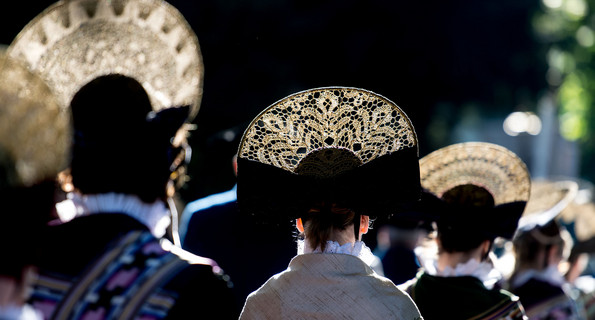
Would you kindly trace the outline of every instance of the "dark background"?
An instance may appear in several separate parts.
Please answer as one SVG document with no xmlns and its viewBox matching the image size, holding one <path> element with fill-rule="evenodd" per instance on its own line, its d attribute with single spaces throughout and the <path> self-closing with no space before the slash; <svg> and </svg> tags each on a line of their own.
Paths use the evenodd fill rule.
<svg viewBox="0 0 595 320">
<path fill-rule="evenodd" d="M 421 156 L 450 143 L 448 131 L 459 119 L 462 106 L 476 104 L 482 117 L 502 117 L 522 106 L 530 110 L 535 108 L 537 99 L 547 89 L 546 78 L 545 47 L 535 39 L 531 25 L 533 14 L 541 8 L 539 0 L 506 0 L 402 1 L 374 0 L 366 1 L 344 0 L 277 0 L 175 1 L 170 3 L 180 10 L 198 35 L 205 66 L 204 93 L 200 112 L 194 122 L 198 125 L 191 137 L 193 156 L 189 169 L 191 179 L 180 192 L 182 200 L 187 201 L 230 188 L 235 182 L 230 160 L 237 148 L 237 141 L 252 118 L 269 105 L 294 92 L 321 86 L 353 86 L 373 91 L 395 102 L 410 116 L 419 138 Z M 54 1 L 7 1 L 2 3 L 0 18 L 0 43 L 9 44 L 25 24 Z M 441 129 L 431 125 L 440 117 Z"/>
</svg>

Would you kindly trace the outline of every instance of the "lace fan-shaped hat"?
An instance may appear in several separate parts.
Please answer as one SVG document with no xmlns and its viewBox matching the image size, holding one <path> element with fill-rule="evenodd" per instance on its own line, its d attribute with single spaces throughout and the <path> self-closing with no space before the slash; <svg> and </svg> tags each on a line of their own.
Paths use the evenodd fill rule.
<svg viewBox="0 0 595 320">
<path fill-rule="evenodd" d="M 553 245 L 562 246 L 562 257 L 567 260 L 572 248 L 572 238 L 567 229 L 559 220 L 562 211 L 570 205 L 574 200 L 577 194 L 578 188 L 578 183 L 570 179 L 548 179 L 540 178 L 532 181 L 531 194 L 524 213 L 519 222 L 519 226 L 514 238 L 513 243 L 516 249 L 518 258 L 522 261 L 533 259 L 534 254 L 530 254 L 531 250 L 536 250 L 540 247 L 545 247 Z"/>
<path fill-rule="evenodd" d="M 135 79 L 141 83 L 147 92 L 155 111 L 174 106 L 191 105 L 190 119 L 197 114 L 202 96 L 203 74 L 203 64 L 197 37 L 185 19 L 175 8 L 164 1 L 152 0 L 71 0 L 58 2 L 49 7 L 25 26 L 8 48 L 8 54 L 12 57 L 21 60 L 33 71 L 40 74 L 54 92 L 60 104 L 66 107 L 74 95 L 83 85 L 100 76 L 108 74 L 121 74 Z"/>
<path fill-rule="evenodd" d="M 491 237 L 511 238 L 516 230 L 518 221 L 529 198 L 530 188 L 530 175 L 523 161 L 511 151 L 499 145 L 482 142 L 466 142 L 445 147 L 429 154 L 420 160 L 420 176 L 422 188 L 441 200 L 442 206 L 437 219 L 443 224 L 456 228 L 474 230 Z"/>
<path fill-rule="evenodd" d="M 396 104 L 375 93 L 357 88 L 329 87 L 308 90 L 291 95 L 273 104 L 258 115 L 245 130 L 238 151 L 238 203 L 241 211 L 267 219 L 291 219 L 300 217 L 316 203 L 335 203 L 353 210 L 358 214 L 373 216 L 387 216 L 397 212 L 401 204 L 418 200 L 420 192 L 417 136 L 408 117 Z"/>
<path fill-rule="evenodd" d="M 0 267 L 0 276 L 21 279 L 25 266 L 35 263 L 34 251 L 41 240 L 42 229 L 51 218 L 54 203 L 55 181 L 57 174 L 67 166 L 68 154 L 71 138 L 70 115 L 67 109 L 62 108 L 46 83 L 20 63 L 9 58 L 0 51 L 0 200 L 3 205 L 1 214 L 2 223 L 0 227 L 0 242 L 4 243 L 2 254 L 4 259 Z"/>
<path fill-rule="evenodd" d="M 576 196 L 578 191 L 578 183 L 572 180 L 548 179 L 533 179 L 531 186 L 531 192 L 530 197 L 524 212 L 519 222 L 518 230 L 528 230 L 537 227 L 542 227 L 557 218 L 562 212 L 562 211 L 572 203 Z"/>
<path fill-rule="evenodd" d="M 30 72 L 25 66 L 1 53 L 0 58 L 0 152 L 1 174 L 0 189 L 12 188 L 29 187 L 46 180 L 54 180 L 57 174 L 67 166 L 72 131 L 70 114 L 67 109 L 62 108 L 46 83 L 36 75 Z"/>
<path fill-rule="evenodd" d="M 576 195 L 566 208 L 564 208 L 560 214 L 560 218 L 564 223 L 564 224 L 572 226 L 574 237 L 580 242 L 584 242 L 595 239 L 595 199 L 594 197 L 595 187 L 592 182 L 582 179 L 576 179 L 578 186 L 578 190 Z"/>
</svg>

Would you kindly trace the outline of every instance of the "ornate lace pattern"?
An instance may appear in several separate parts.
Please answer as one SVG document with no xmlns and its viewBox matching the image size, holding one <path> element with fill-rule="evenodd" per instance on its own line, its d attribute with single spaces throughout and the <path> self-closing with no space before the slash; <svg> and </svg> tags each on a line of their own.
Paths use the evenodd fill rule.
<svg viewBox="0 0 595 320">
<path fill-rule="evenodd" d="M 528 201 L 531 183 L 528 170 L 522 160 L 506 148 L 491 143 L 469 142 L 452 145 L 435 151 L 420 159 L 420 174 L 422 186 L 440 198 L 443 193 L 459 185 L 472 184 L 483 187 L 492 194 L 496 205 L 518 201 Z"/>
<path fill-rule="evenodd" d="M 196 115 L 202 95 L 203 66 L 198 40 L 195 33 L 178 10 L 164 1 L 148 0 L 132 0 L 124 1 L 76 0 L 58 2 L 44 11 L 25 26 L 7 50 L 8 54 L 25 62 L 30 69 L 40 74 L 56 94 L 61 104 L 67 106 L 75 92 L 83 85 L 98 76 L 110 73 L 119 73 L 138 79 L 150 96 L 153 107 L 157 110 L 177 105 L 192 105 L 191 116 Z"/>
<path fill-rule="evenodd" d="M 409 119 L 398 106 L 381 96 L 361 89 L 335 87 L 337 88 L 321 88 L 297 93 L 282 100 L 268 108 L 255 118 L 244 135 L 239 150 L 239 157 L 256 161 L 294 172 L 301 160 L 313 151 L 328 148 L 347 150 L 358 158 L 364 164 L 382 155 L 417 145 L 417 137 Z"/>
</svg>

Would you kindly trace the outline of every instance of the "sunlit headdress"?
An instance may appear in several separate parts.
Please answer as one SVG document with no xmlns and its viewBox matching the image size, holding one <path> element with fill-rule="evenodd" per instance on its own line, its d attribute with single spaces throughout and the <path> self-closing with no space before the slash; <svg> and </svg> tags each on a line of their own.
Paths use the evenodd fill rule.
<svg viewBox="0 0 595 320">
<path fill-rule="evenodd" d="M 7 57 L 4 53 L 0 53 L 0 158 L 2 174 L 0 188 L 29 187 L 42 181 L 55 179 L 58 172 L 67 166 L 68 155 L 71 139 L 70 115 L 67 110 L 61 107 L 44 81 L 30 71 L 22 64 Z"/>
<path fill-rule="evenodd" d="M 3 261 L 0 270 L 2 276 L 20 279 L 27 265 L 36 263 L 34 253 L 40 241 L 45 241 L 40 236 L 44 227 L 51 216 L 55 192 L 55 181 L 57 174 L 67 166 L 68 154 L 71 139 L 70 114 L 67 109 L 61 107 L 47 85 L 38 77 L 17 61 L 8 58 L 4 53 L 0 51 L 0 200 L 4 206 L 0 214 L 2 221 L 0 228 L 0 241 L 5 244 L 2 249 Z"/>
<path fill-rule="evenodd" d="M 418 143 L 415 131 L 408 117 L 397 105 L 385 98 L 372 92 L 355 88 L 329 87 L 308 90 L 291 95 L 273 104 L 258 115 L 247 128 L 240 143 L 238 154 L 238 201 L 243 212 L 276 218 L 295 218 L 305 213 L 309 206 L 319 202 L 336 203 L 362 214 L 374 216 L 394 214 L 401 203 L 419 199 Z"/>
<path fill-rule="evenodd" d="M 467 226 L 473 226 L 478 230 L 492 236 L 500 236 L 509 238 L 513 235 L 530 194 L 530 176 L 525 164 L 519 157 L 509 150 L 499 145 L 482 142 L 469 142 L 451 145 L 433 152 L 424 157 L 420 161 L 420 176 L 422 188 L 444 201 L 446 205 L 440 219 L 449 223 Z"/>
<path fill-rule="evenodd" d="M 573 200 L 560 214 L 560 218 L 565 224 L 574 226 L 574 235 L 579 242 L 585 242 L 595 238 L 595 187 L 592 182 L 582 179 L 577 179 L 578 189 L 577 193 Z"/>
<path fill-rule="evenodd" d="M 24 62 L 33 71 L 40 74 L 57 96 L 60 104 L 66 106 L 80 87 L 99 76 L 111 73 L 123 74 L 139 81 L 150 96 L 152 106 L 156 111 L 173 106 L 191 105 L 190 117 L 196 116 L 202 95 L 203 66 L 197 37 L 183 16 L 173 7 L 164 1 L 150 0 L 72 0 L 58 2 L 48 8 L 26 25 L 7 49 L 9 55 Z"/>
<path fill-rule="evenodd" d="M 566 227 L 561 224 L 558 218 L 561 214 L 574 200 L 578 191 L 578 183 L 572 179 L 542 178 L 532 180 L 531 194 L 525 210 L 519 222 L 519 226 L 513 242 L 517 252 L 517 258 L 521 261 L 531 261 L 535 259 L 537 245 L 547 247 L 545 246 L 556 245 L 562 246 L 562 256 L 565 260 L 569 256 L 572 246 L 572 238 Z"/>
<path fill-rule="evenodd" d="M 519 222 L 519 229 L 530 229 L 536 227 L 542 227 L 559 216 L 564 209 L 572 203 L 578 192 L 578 185 L 575 181 L 569 180 L 535 179 L 532 182 L 530 197 L 525 210 Z"/>
</svg>

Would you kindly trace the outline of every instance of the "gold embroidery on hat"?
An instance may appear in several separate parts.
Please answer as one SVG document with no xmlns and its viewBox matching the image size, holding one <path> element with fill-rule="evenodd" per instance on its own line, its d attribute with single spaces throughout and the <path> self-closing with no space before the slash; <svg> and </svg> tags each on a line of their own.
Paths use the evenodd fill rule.
<svg viewBox="0 0 595 320">
<path fill-rule="evenodd" d="M 343 148 L 350 151 L 364 164 L 380 156 L 411 147 L 417 146 L 417 137 L 409 119 L 398 106 L 383 97 L 361 89 L 336 87 L 338 88 L 320 88 L 297 93 L 278 102 L 255 118 L 245 133 L 239 149 L 239 157 L 275 166 L 295 173 L 298 165 L 307 155 L 316 150 L 331 148 Z"/>
</svg>

